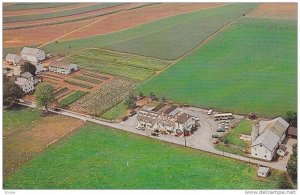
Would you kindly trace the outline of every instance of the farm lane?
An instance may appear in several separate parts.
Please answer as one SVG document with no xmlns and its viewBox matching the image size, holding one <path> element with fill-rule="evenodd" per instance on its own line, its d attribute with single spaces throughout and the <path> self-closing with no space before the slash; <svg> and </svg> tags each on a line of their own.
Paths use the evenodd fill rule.
<svg viewBox="0 0 300 195">
<path fill-rule="evenodd" d="M 91 116 L 65 110 L 56 111 L 53 109 L 49 109 L 51 112 L 74 118 L 80 119 L 84 121 L 87 121 L 106 126 L 125 131 L 141 135 L 146 136 L 153 139 L 157 139 L 175 144 L 185 146 L 185 137 L 176 137 L 171 135 L 167 135 L 156 137 L 151 136 L 149 132 L 137 130 L 134 126 L 128 124 L 133 124 L 134 117 L 129 118 L 126 122 L 122 122 L 116 123 L 101 119 L 97 119 Z M 188 138 L 187 137 L 186 147 L 188 147 L 219 155 L 231 158 L 250 163 L 258 165 L 261 165 L 284 171 L 286 171 L 286 167 L 283 163 L 279 162 L 268 162 L 249 158 L 221 151 L 218 150 L 212 147 L 208 147 L 203 145 L 197 141 L 189 142 L 193 140 Z M 19 103 L 19 104 L 30 107 L 34 108 L 37 106 L 32 102 Z M 207 124 L 203 126 L 197 131 L 201 131 L 201 128 L 208 128 Z"/>
</svg>

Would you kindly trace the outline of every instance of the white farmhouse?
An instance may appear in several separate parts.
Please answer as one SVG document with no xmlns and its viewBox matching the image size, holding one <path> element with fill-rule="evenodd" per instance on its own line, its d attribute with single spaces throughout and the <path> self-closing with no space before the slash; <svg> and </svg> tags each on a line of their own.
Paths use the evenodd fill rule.
<svg viewBox="0 0 300 195">
<path fill-rule="evenodd" d="M 21 76 L 21 77 L 33 82 L 34 82 L 34 80 L 33 75 L 29 72 L 25 72 L 19 75 Z"/>
<path fill-rule="evenodd" d="M 20 61 L 22 60 L 21 56 L 14 54 L 7 54 L 6 59 L 5 57 L 6 62 L 10 64 L 15 66 L 19 65 Z"/>
<path fill-rule="evenodd" d="M 34 82 L 22 77 L 18 77 L 15 82 L 26 94 L 30 93 L 34 91 Z"/>
<path fill-rule="evenodd" d="M 49 71 L 50 71 L 61 74 L 69 74 L 74 71 L 78 70 L 78 66 L 76 64 L 72 64 L 68 63 L 63 60 L 57 61 L 53 60 L 49 65 L 48 68 L 49 66 Z"/>
<path fill-rule="evenodd" d="M 45 58 L 45 52 L 41 50 L 36 48 L 24 47 L 21 52 L 21 56 L 23 60 L 28 61 L 35 65 L 39 63 L 37 62 L 44 60 Z"/>
<path fill-rule="evenodd" d="M 278 147 L 282 142 L 284 139 L 286 135 L 286 130 L 288 129 L 289 125 L 283 118 L 279 117 L 269 121 L 262 121 L 259 123 L 255 123 L 253 126 L 251 135 L 252 137 L 251 156 L 253 157 L 262 159 L 267 161 L 271 161 Z"/>
</svg>

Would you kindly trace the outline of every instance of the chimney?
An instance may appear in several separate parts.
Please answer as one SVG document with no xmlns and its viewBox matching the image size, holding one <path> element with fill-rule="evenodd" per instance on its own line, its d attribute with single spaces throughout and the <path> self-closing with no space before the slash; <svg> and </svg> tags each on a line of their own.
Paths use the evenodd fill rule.
<svg viewBox="0 0 300 195">
<path fill-rule="evenodd" d="M 259 136 L 259 124 L 256 120 L 253 125 L 251 134 L 252 142 L 256 140 L 255 139 Z"/>
</svg>

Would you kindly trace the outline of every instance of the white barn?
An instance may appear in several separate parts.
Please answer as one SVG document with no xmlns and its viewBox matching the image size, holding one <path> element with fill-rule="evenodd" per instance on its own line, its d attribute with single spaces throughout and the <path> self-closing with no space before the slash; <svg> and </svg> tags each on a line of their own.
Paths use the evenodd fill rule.
<svg viewBox="0 0 300 195">
<path fill-rule="evenodd" d="M 280 145 L 284 139 L 286 135 L 286 130 L 288 129 L 289 125 L 283 118 L 279 117 L 269 121 L 262 121 L 259 123 L 255 123 L 253 126 L 251 135 L 252 137 L 251 156 L 253 157 L 262 159 L 267 161 L 271 161 L 273 157 L 276 152 L 276 150 Z"/>
<path fill-rule="evenodd" d="M 35 65 L 40 61 L 44 60 L 45 58 L 45 52 L 41 50 L 36 48 L 24 47 L 21 52 L 21 56 L 23 60 L 28 61 Z"/>
<path fill-rule="evenodd" d="M 57 61 L 56 62 L 55 60 L 51 62 L 48 67 L 50 71 L 61 74 L 69 74 L 74 71 L 78 70 L 78 66 L 75 64 L 68 63 L 63 60 Z"/>
<path fill-rule="evenodd" d="M 14 54 L 7 54 L 6 59 L 5 57 L 6 62 L 7 62 L 15 66 L 18 65 L 19 65 L 20 61 L 22 60 L 21 56 Z"/>
</svg>

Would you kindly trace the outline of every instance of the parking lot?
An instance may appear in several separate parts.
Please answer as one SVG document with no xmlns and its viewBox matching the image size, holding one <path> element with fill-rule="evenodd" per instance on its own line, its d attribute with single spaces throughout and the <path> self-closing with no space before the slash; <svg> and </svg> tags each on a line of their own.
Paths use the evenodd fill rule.
<svg viewBox="0 0 300 195">
<path fill-rule="evenodd" d="M 221 121 L 224 125 L 223 126 L 224 132 L 217 132 L 217 130 L 221 128 L 219 127 L 220 121 L 215 121 L 214 118 L 215 112 L 208 116 L 208 111 L 202 109 L 191 107 L 184 107 L 179 109 L 181 113 L 186 113 L 194 117 L 199 119 L 200 126 L 197 131 L 196 131 L 190 136 L 182 137 L 184 136 L 177 137 L 173 135 L 164 135 L 159 133 L 157 137 L 159 139 L 175 143 L 186 145 L 197 148 L 200 147 L 215 150 L 212 142 L 213 140 L 212 136 L 216 135 L 221 136 L 229 129 L 231 124 L 239 122 L 243 117 L 243 116 L 234 115 L 234 120 L 226 120 L 229 122 Z M 138 123 L 137 120 L 137 115 L 134 115 L 127 120 L 120 123 L 125 126 L 136 131 L 142 131 L 149 136 L 155 137 L 152 130 L 140 130 L 136 129 Z M 228 129 L 224 129 L 227 125 Z"/>
</svg>

